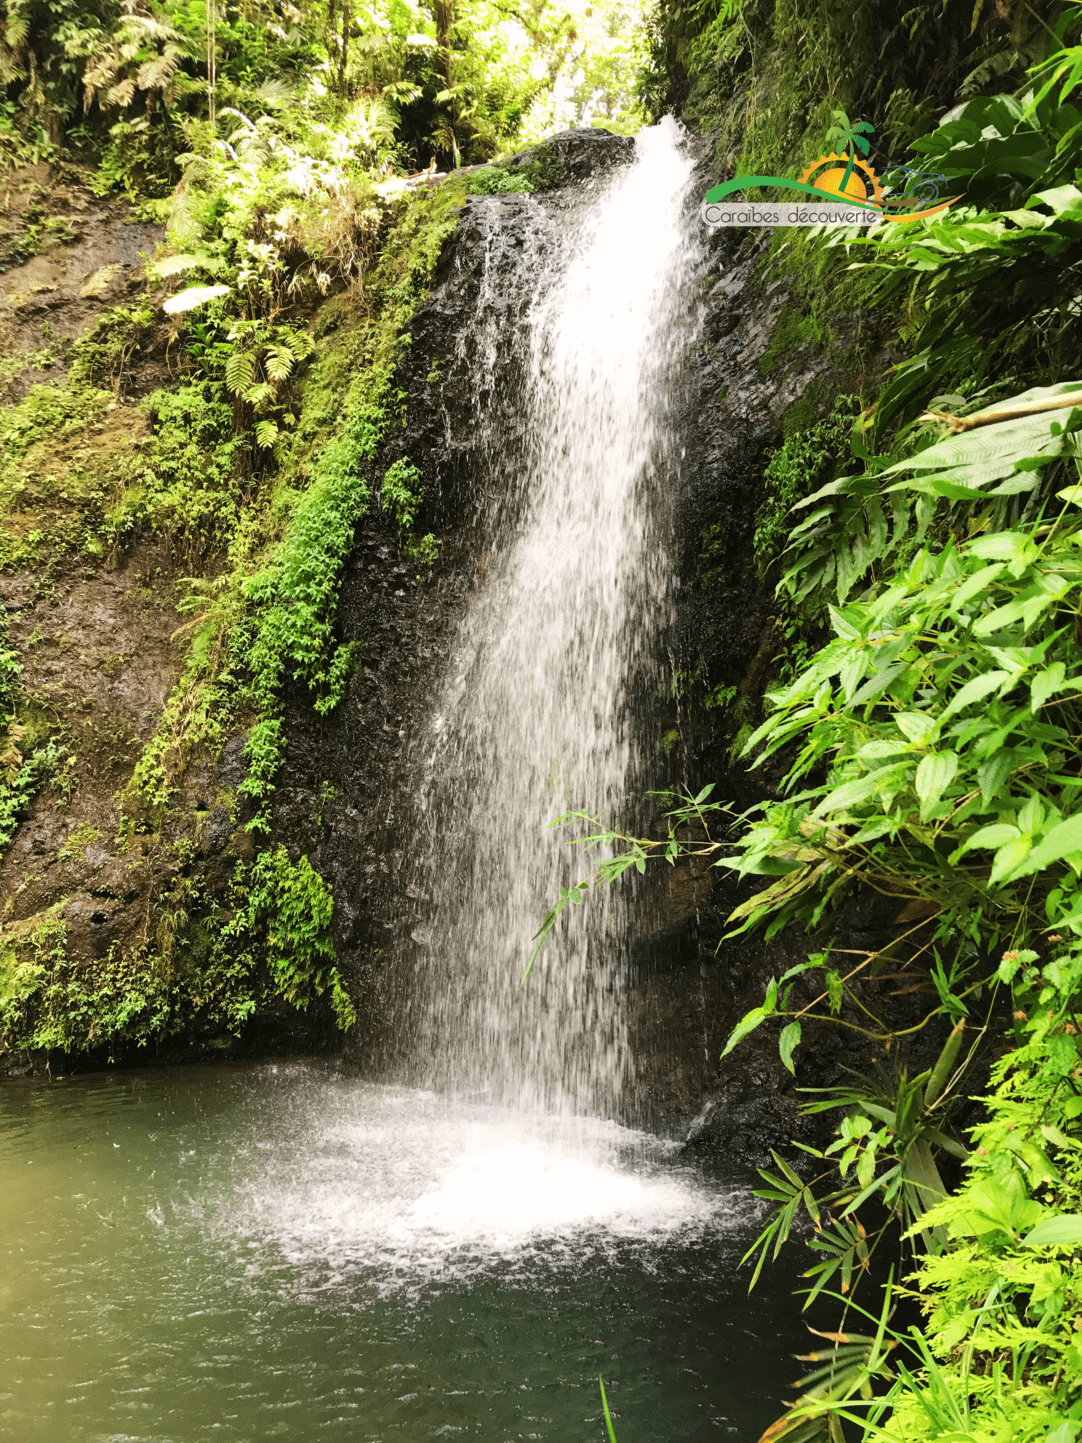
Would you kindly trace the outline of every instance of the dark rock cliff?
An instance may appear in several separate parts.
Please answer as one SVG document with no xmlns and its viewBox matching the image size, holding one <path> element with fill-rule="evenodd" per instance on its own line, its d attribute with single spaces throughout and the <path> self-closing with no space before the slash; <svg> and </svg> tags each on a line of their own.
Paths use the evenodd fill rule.
<svg viewBox="0 0 1082 1443">
<path fill-rule="evenodd" d="M 608 168 L 631 160 L 634 142 L 591 129 L 560 135 L 544 146 L 545 173 L 552 188 L 539 195 L 471 197 L 441 259 L 430 296 L 411 324 L 408 358 L 396 378 L 405 421 L 388 436 L 373 467 L 374 483 L 393 462 L 407 457 L 422 472 L 424 504 L 416 529 L 438 535 L 441 557 L 433 568 L 421 568 L 404 556 L 394 524 L 369 517 L 361 527 L 343 579 L 336 626 L 340 639 L 361 644 L 360 660 L 341 705 L 326 719 L 317 718 L 304 696 L 294 695 L 287 712 L 288 750 L 275 798 L 275 835 L 296 852 L 306 851 L 335 890 L 335 942 L 361 1018 L 349 1047 L 363 1055 L 383 1029 L 385 1012 L 381 995 L 386 952 L 409 936 L 418 921 L 417 898 L 406 894 L 405 868 L 413 841 L 411 795 L 417 774 L 417 752 L 455 622 L 485 578 L 487 542 L 510 500 L 506 482 L 524 445 L 521 376 L 526 313 L 564 226 Z M 527 152 L 516 160 L 530 165 L 537 153 Z"/>
<path fill-rule="evenodd" d="M 364 649 L 342 706 L 322 721 L 299 694 L 288 708 L 289 751 L 276 798 L 275 833 L 297 854 L 305 850 L 334 887 L 337 947 L 362 1019 L 348 1046 L 360 1060 L 386 1050 L 385 963 L 423 918 L 423 899 L 409 894 L 407 876 L 414 827 L 410 801 L 420 739 L 456 620 L 485 576 L 487 538 L 508 499 L 504 483 L 524 442 L 520 387 L 526 307 L 568 217 L 584 203 L 603 168 L 630 159 L 631 142 L 588 130 L 559 137 L 547 151 L 563 183 L 542 195 L 471 198 L 443 255 L 431 295 L 411 326 L 411 346 L 397 379 L 405 420 L 384 445 L 373 475 L 405 456 L 423 471 L 425 502 L 419 528 L 439 535 L 441 560 L 423 573 L 400 552 L 394 527 L 365 521 L 347 569 L 339 605 L 338 632 Z M 677 424 L 681 460 L 674 511 L 673 568 L 677 599 L 669 647 L 674 667 L 737 688 L 757 703 L 773 648 L 771 589 L 755 570 L 752 536 L 767 455 L 779 439 L 779 420 L 828 364 L 796 357 L 780 375 L 765 376 L 760 364 L 787 296 L 783 286 L 762 284 L 760 263 L 767 242 L 756 233 L 720 231 L 706 236 L 701 288 L 688 323 L 697 336 L 679 385 Z M 787 1140 L 799 1126 L 793 1081 L 778 1062 L 774 1037 L 757 1038 L 719 1068 L 725 1036 L 743 1011 L 761 1001 L 764 981 L 807 951 L 799 937 L 766 947 L 752 938 L 715 950 L 738 892 L 723 869 L 686 864 L 648 883 L 626 969 L 641 1077 L 635 1119 L 677 1131 L 693 1122 L 698 1144 L 751 1155 Z M 729 761 L 730 733 L 703 707 L 676 708 L 680 748 L 657 768 L 659 782 L 717 785 L 717 794 L 746 807 L 777 782 Z M 882 936 L 885 918 L 874 913 L 854 919 L 851 946 Z M 713 180 L 705 159 L 698 170 L 687 220 L 697 227 L 698 197 Z M 702 536 L 712 533 L 711 579 L 703 580 Z M 834 1053 L 820 1054 L 822 1079 L 838 1075 Z"/>
</svg>

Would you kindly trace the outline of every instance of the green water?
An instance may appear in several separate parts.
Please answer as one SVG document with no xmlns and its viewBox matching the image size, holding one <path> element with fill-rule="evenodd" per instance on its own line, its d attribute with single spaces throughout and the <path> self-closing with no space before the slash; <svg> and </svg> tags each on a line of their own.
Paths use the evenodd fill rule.
<svg viewBox="0 0 1082 1443">
<path fill-rule="evenodd" d="M 754 1203 L 743 1189 L 680 1167 L 670 1146 L 604 1123 L 572 1125 L 365 1083 L 332 1065 L 284 1066 L 208 1067 L 5 1084 L 0 1093 L 0 1195 L 3 1271 L 0 1305 L 0 1434 L 6 1443 L 196 1443 L 206 1440 L 420 1440 L 440 1438 L 602 1440 L 597 1374 L 603 1372 L 621 1443 L 754 1438 L 773 1418 L 806 1338 L 776 1280 L 749 1297 L 735 1266 L 755 1230 Z"/>
</svg>

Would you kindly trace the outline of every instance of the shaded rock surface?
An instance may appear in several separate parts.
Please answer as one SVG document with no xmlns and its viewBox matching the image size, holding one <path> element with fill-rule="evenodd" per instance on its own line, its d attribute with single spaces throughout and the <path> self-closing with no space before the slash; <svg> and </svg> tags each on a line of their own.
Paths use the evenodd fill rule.
<svg viewBox="0 0 1082 1443">
<path fill-rule="evenodd" d="M 28 365 L 8 384 L 2 399 L 16 403 L 33 383 L 56 380 L 66 369 L 63 343 L 84 336 L 108 309 L 134 301 L 144 288 L 144 257 L 153 258 L 158 243 L 165 239 L 165 227 L 137 220 L 126 202 L 95 197 L 73 174 L 43 163 L 9 169 L 0 183 L 0 338 L 8 358 L 52 352 L 47 366 Z M 160 326 L 152 344 L 146 345 L 137 365 L 126 367 L 120 388 L 122 394 L 141 395 L 166 382 L 165 351 L 166 327 Z"/>
</svg>

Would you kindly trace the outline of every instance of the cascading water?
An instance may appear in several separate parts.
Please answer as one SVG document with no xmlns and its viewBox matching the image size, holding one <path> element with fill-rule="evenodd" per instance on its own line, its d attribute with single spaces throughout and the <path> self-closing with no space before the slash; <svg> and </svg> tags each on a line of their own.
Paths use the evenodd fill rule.
<svg viewBox="0 0 1082 1443">
<path fill-rule="evenodd" d="M 529 430 L 525 463 L 502 486 L 479 591 L 465 619 L 433 722 L 421 813 L 418 887 L 434 908 L 420 964 L 406 985 L 417 1081 L 552 1112 L 610 1112 L 630 1078 L 631 1064 L 613 964 L 625 925 L 616 896 L 595 894 L 589 917 L 560 936 L 525 989 L 521 984 L 533 932 L 575 859 L 545 825 L 561 812 L 585 807 L 614 817 L 639 774 L 632 682 L 652 658 L 666 615 L 666 577 L 661 524 L 674 461 L 666 413 L 670 376 L 689 340 L 676 301 L 698 258 L 680 212 L 691 169 L 674 121 L 639 135 L 633 163 L 612 175 L 573 228 L 531 307 L 524 405 Z"/>
</svg>

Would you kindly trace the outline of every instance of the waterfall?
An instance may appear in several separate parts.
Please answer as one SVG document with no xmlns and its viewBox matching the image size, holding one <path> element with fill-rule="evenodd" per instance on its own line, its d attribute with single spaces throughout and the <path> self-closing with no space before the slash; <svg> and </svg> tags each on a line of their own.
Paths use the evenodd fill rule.
<svg viewBox="0 0 1082 1443">
<path fill-rule="evenodd" d="M 551 251 L 556 255 L 530 299 L 522 396 L 528 443 L 496 488 L 474 594 L 462 621 L 427 734 L 414 889 L 430 906 L 408 991 L 413 1081 L 548 1112 L 611 1114 L 633 1077 L 622 998 L 614 979 L 628 919 L 618 893 L 598 892 L 551 940 L 528 983 L 522 983 L 534 932 L 561 885 L 587 872 L 594 858 L 571 852 L 548 821 L 579 807 L 616 819 L 643 775 L 633 696 L 636 680 L 656 665 L 657 641 L 668 615 L 664 524 L 676 466 L 667 414 L 670 377 L 689 341 L 677 300 L 698 256 L 682 210 L 692 168 L 675 121 L 667 120 L 636 137 L 634 160 L 601 180 Z M 501 448 L 480 417 L 478 452 L 498 467 Z M 543 200 L 530 197 L 535 234 L 547 224 Z M 481 316 L 482 336 L 499 318 Z"/>
</svg>

